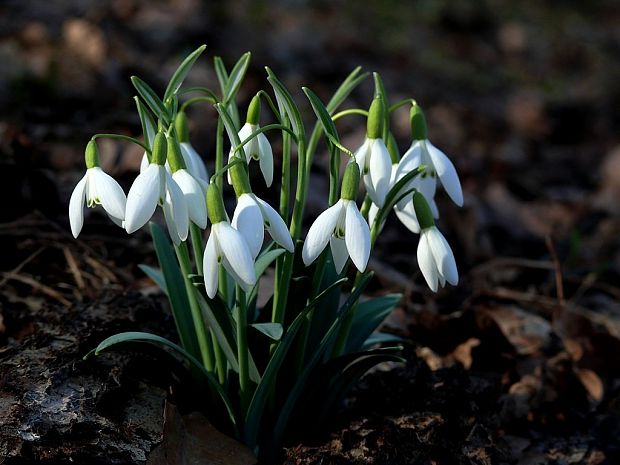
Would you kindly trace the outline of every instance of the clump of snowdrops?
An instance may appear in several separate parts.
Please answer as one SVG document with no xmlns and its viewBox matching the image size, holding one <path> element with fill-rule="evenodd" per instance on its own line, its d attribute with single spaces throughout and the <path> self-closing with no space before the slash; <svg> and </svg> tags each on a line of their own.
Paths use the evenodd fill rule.
<svg viewBox="0 0 620 465">
<path fill-rule="evenodd" d="M 433 222 L 439 215 L 434 198 L 439 183 L 458 206 L 463 204 L 461 185 L 452 162 L 428 140 L 424 111 L 412 98 L 390 104 L 380 76 L 374 73 L 374 92 L 367 109 L 351 108 L 338 111 L 349 95 L 370 75 L 355 68 L 325 105 L 309 88 L 302 88 L 314 114 L 303 116 L 292 95 L 269 68 L 265 68 L 271 92 L 259 90 L 243 113 L 235 101 L 250 62 L 249 52 L 229 70 L 218 56 L 213 61 L 220 87 L 218 91 L 203 87 L 183 88 L 184 78 L 206 47 L 202 46 L 187 57 L 175 72 L 161 97 L 139 77 L 131 78 L 137 93 L 135 101 L 143 132 L 141 139 L 124 135 L 96 134 L 85 150 L 86 174 L 78 183 L 70 199 L 69 214 L 72 233 L 77 238 L 83 226 L 84 207 L 102 207 L 113 222 L 131 234 L 148 224 L 160 269 L 140 266 L 168 296 L 179 337 L 178 344 L 151 333 L 121 333 L 104 340 L 92 353 L 98 353 L 123 346 L 153 346 L 187 370 L 213 423 L 242 441 L 266 461 L 271 459 L 295 424 L 321 424 L 334 410 L 348 388 L 374 365 L 387 361 L 400 361 L 398 338 L 374 331 L 398 303 L 401 295 L 391 294 L 368 300 L 362 295 L 373 274 L 366 266 L 386 219 L 391 212 L 413 233 L 419 235 L 416 260 L 429 287 L 434 291 L 447 282 L 455 285 L 459 279 L 452 250 Z M 127 195 L 116 181 L 100 168 L 97 140 L 104 137 L 128 140 L 145 150 L 141 168 Z M 200 103 L 212 105 L 216 119 L 215 150 L 213 175 L 209 176 L 204 159 L 191 147 L 186 109 Z M 313 158 L 321 139 L 329 152 L 329 191 L 325 193 L 327 208 L 315 218 L 304 218 Z M 390 113 L 403 106 L 410 106 L 411 146 L 401 157 L 390 129 Z M 354 153 L 341 144 L 335 122 L 343 117 L 355 118 L 367 126 L 364 143 Z M 254 193 L 250 179 L 279 190 L 279 205 L 272 205 Z M 223 198 L 234 193 L 236 203 L 231 219 Z M 151 220 L 160 206 L 167 232 Z M 281 153 L 273 154 L 270 140 L 281 138 Z M 269 297 L 262 305 L 257 304 L 260 285 Z M 274 268 L 273 280 L 265 279 L 267 269 Z M 316 120 L 310 133 L 305 125 L 309 119 Z M 304 237 L 303 221 L 310 225 Z M 357 274 L 347 272 L 352 264 Z"/>
</svg>

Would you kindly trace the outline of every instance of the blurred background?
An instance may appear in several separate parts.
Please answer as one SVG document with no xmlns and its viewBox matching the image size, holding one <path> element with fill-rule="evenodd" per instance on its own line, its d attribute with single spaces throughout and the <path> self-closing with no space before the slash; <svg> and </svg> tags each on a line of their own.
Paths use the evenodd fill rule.
<svg viewBox="0 0 620 465">
<path fill-rule="evenodd" d="M 426 109 L 430 140 L 453 159 L 465 190 L 465 208 L 458 209 L 439 191 L 440 226 L 455 251 L 462 279 L 460 286 L 432 296 L 414 264 L 417 239 L 391 218 L 370 264 L 378 273 L 374 291 L 392 290 L 406 293 L 404 307 L 389 320 L 392 330 L 412 338 L 419 356 L 436 369 L 458 363 L 468 369 L 508 374 L 502 393 L 531 399 L 551 388 L 559 412 L 578 398 L 581 417 L 615 404 L 619 396 L 620 303 L 620 11 L 617 0 L 577 1 L 440 0 L 347 2 L 343 0 L 301 0 L 208 2 L 197 0 L 2 0 L 0 8 L 0 267 L 4 271 L 0 292 L 4 310 L 26 298 L 53 299 L 64 305 L 98 295 L 88 281 L 121 290 L 145 285 L 134 263 L 154 260 L 145 235 L 127 236 L 96 211 L 87 218 L 80 242 L 73 242 L 68 229 L 67 209 L 69 194 L 83 173 L 83 150 L 92 133 L 108 132 L 138 135 L 141 129 L 132 98 L 131 75 L 139 75 L 160 92 L 183 57 L 203 42 L 209 46 L 190 74 L 187 84 L 217 88 L 211 57 L 219 54 L 230 67 L 244 51 L 252 51 L 252 65 L 239 97 L 242 109 L 258 88 L 268 89 L 263 66 L 269 65 L 308 110 L 300 89 L 305 84 L 326 100 L 355 65 L 381 73 L 392 101 L 412 96 Z M 100 142 L 104 167 L 128 189 L 139 165 L 140 149 L 115 141 Z M 215 115 L 211 108 L 196 106 L 191 108 L 192 143 L 213 167 Z M 345 145 L 353 150 L 364 140 L 364 124 L 354 117 L 338 124 Z M 408 112 L 396 112 L 392 124 L 402 152 L 410 145 Z M 321 166 L 317 166 L 309 213 L 318 212 L 326 200 L 326 187 L 319 182 Z M 561 363 L 580 388 L 576 391 L 544 377 Z M 370 78 L 343 107 L 367 107 L 373 92 Z M 524 418 L 540 405 L 529 402 Z M 76 279 L 76 266 L 86 274 Z"/>
</svg>

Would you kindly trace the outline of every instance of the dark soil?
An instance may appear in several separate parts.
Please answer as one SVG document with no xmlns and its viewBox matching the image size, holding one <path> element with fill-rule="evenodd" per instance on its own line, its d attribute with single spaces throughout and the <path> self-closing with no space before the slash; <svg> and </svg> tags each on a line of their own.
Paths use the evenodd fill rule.
<svg viewBox="0 0 620 465">
<path fill-rule="evenodd" d="M 178 410 L 169 403 L 185 398 L 170 367 L 160 365 L 151 353 L 126 351 L 83 359 L 102 339 L 119 331 L 148 331 L 174 339 L 174 325 L 162 296 L 136 266 L 156 260 L 146 234 L 126 235 L 97 212 L 91 213 L 77 242 L 68 233 L 67 206 L 69 193 L 83 172 L 83 146 L 97 132 L 139 133 L 129 76 L 138 73 L 160 91 L 182 55 L 204 42 L 228 63 L 250 48 L 254 59 L 240 97 L 243 102 L 266 83 L 262 65 L 270 65 L 293 91 L 306 84 L 325 99 L 355 65 L 380 71 L 394 99 L 414 96 L 427 110 L 430 139 L 452 157 L 464 183 L 465 207 L 459 210 L 439 191 L 440 226 L 455 251 L 461 279 L 459 286 L 433 294 L 427 290 L 414 262 L 417 239 L 391 217 L 370 262 L 376 273 L 370 293 L 401 292 L 405 298 L 383 328 L 405 338 L 407 366 L 381 366 L 357 385 L 327 429 L 287 445 L 283 458 L 285 464 L 620 464 L 620 318 L 620 67 L 618 63 L 620 15 L 615 1 L 474 1 L 364 2 L 300 2 L 100 1 L 5 1 L 0 5 L 0 199 L 0 464 L 63 463 L 136 464 L 219 463 L 248 460 L 247 451 L 221 438 L 203 418 L 181 401 Z M 103 164 L 127 189 L 134 177 L 142 152 L 116 140 L 101 143 Z M 212 167 L 214 115 L 208 107 L 196 107 L 191 110 L 192 140 Z M 209 59 L 198 62 L 188 84 L 216 86 Z M 339 125 L 344 145 L 354 149 L 364 136 L 361 128 L 343 120 Z M 395 113 L 393 129 L 403 150 L 409 145 L 407 114 Z M 311 192 L 325 191 L 318 180 L 327 165 L 320 147 Z M 367 106 L 371 84 L 352 95 L 350 106 Z M 309 216 L 323 207 L 324 195 L 310 196 Z M 217 454 L 200 449 L 205 442 L 223 446 Z M 195 454 L 180 457 L 178 448 Z"/>
</svg>

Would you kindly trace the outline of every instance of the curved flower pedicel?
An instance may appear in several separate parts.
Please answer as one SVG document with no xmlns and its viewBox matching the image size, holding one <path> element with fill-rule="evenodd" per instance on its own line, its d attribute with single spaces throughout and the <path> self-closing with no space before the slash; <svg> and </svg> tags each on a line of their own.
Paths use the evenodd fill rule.
<svg viewBox="0 0 620 465">
<path fill-rule="evenodd" d="M 69 217 L 72 234 L 76 239 L 82 230 L 84 219 L 84 205 L 91 208 L 101 205 L 108 215 L 117 225 L 121 226 L 125 216 L 126 197 L 124 192 L 118 183 L 101 169 L 99 165 L 99 151 L 95 140 L 90 140 L 85 151 L 85 160 L 87 169 L 85 174 L 75 187 L 69 202 Z"/>
<path fill-rule="evenodd" d="M 264 230 L 267 229 L 274 241 L 290 252 L 294 253 L 294 245 L 289 230 L 280 215 L 270 205 L 252 193 L 247 173 L 245 167 L 240 164 L 235 164 L 230 170 L 233 187 L 237 195 L 237 205 L 233 215 L 232 226 L 240 232 L 247 241 L 253 261 L 258 256 L 264 240 Z"/>
<path fill-rule="evenodd" d="M 319 215 L 310 228 L 303 246 L 302 257 L 306 266 L 314 262 L 325 248 L 329 241 L 337 273 L 341 273 L 349 257 L 360 272 L 365 270 L 369 259 L 371 246 L 369 226 L 359 211 L 355 202 L 360 178 L 359 168 L 356 162 L 352 161 L 347 167 L 343 178 L 341 199 L 335 204 Z"/>
<path fill-rule="evenodd" d="M 373 100 L 368 113 L 367 128 L 367 135 L 365 140 L 361 147 L 355 152 L 355 160 L 360 167 L 364 182 L 367 192 L 373 203 L 380 207 L 383 206 L 384 201 L 390 187 L 391 161 L 388 150 L 382 138 L 383 110 L 383 106 L 381 98 L 377 96 Z"/>
<path fill-rule="evenodd" d="M 420 239 L 418 244 L 417 253 L 418 264 L 423 275 L 431 290 L 436 292 L 439 284 L 442 288 L 447 282 L 455 286 L 458 282 L 458 273 L 453 253 L 448 243 L 444 237 L 434 224 L 433 216 L 429 206 L 424 196 L 417 191 L 413 196 L 413 204 L 421 229 Z"/>
<path fill-rule="evenodd" d="M 271 146 L 265 135 L 261 133 L 246 143 L 243 148 L 248 165 L 252 159 L 259 161 L 259 165 L 267 187 L 270 187 L 273 181 L 273 174 L 274 170 L 273 163 L 273 154 Z M 260 129 L 259 123 L 261 106 L 260 102 L 260 98 L 257 94 L 252 100 L 248 108 L 246 122 L 238 132 L 239 140 L 242 142 L 250 136 L 251 134 Z M 230 151 L 228 160 L 230 162 L 235 155 L 233 146 Z M 228 180 L 229 184 L 232 183 L 229 172 Z"/>
<path fill-rule="evenodd" d="M 155 137 L 154 141 L 151 161 L 144 171 L 139 174 L 130 188 L 127 198 L 125 221 L 125 228 L 128 233 L 133 233 L 142 227 L 150 220 L 158 204 L 163 208 L 171 238 L 176 245 L 187 239 L 189 224 L 188 207 L 182 190 L 164 166 L 167 155 L 167 141 L 163 133 L 159 132 Z"/>
<path fill-rule="evenodd" d="M 249 247 L 243 235 L 230 224 L 225 210 L 221 194 L 217 186 L 212 183 L 207 192 L 207 201 L 209 217 L 212 223 L 211 232 L 206 245 L 203 258 L 203 274 L 207 295 L 212 299 L 218 292 L 219 267 L 220 263 L 230 273 L 237 284 L 247 292 L 256 282 L 254 263 Z"/>
</svg>

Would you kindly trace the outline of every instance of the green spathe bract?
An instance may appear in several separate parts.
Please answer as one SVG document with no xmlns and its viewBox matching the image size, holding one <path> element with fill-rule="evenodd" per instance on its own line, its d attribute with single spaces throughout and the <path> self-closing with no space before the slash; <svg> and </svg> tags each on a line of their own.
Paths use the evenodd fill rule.
<svg viewBox="0 0 620 465">
<path fill-rule="evenodd" d="M 213 60 L 220 90 L 183 86 L 184 80 L 206 47 L 202 45 L 188 56 L 175 71 L 162 97 L 145 81 L 134 75 L 131 80 L 137 92 L 136 103 L 144 140 L 124 135 L 98 134 L 87 145 L 85 159 L 88 169 L 100 165 L 95 138 L 106 137 L 132 142 L 144 149 L 150 162 L 161 166 L 149 170 L 162 178 L 145 180 L 152 184 L 166 177 L 167 196 L 180 190 L 164 166 L 180 180 L 185 164 L 178 144 L 189 142 L 187 109 L 194 104 L 211 104 L 218 118 L 215 135 L 214 175 L 208 184 L 189 183 L 195 188 L 183 192 L 191 202 L 205 202 L 212 228 L 205 248 L 203 225 L 190 224 L 191 240 L 174 240 L 174 247 L 164 230 L 152 223 L 151 233 L 160 268 L 141 266 L 168 298 L 180 341 L 178 345 L 156 335 L 143 333 L 121 333 L 103 341 L 91 354 L 122 348 L 155 347 L 173 370 L 184 369 L 201 392 L 195 403 L 217 427 L 247 444 L 258 456 L 260 463 L 275 463 L 287 438 L 315 423 L 328 421 L 349 387 L 377 363 L 400 360 L 398 338 L 375 333 L 384 318 L 400 303 L 400 294 L 363 300 L 363 293 L 373 274 L 365 269 L 368 256 L 388 215 L 398 202 L 415 191 L 415 179 L 426 167 L 413 167 L 389 189 L 369 235 L 366 219 L 372 202 L 367 194 L 360 210 L 357 204 L 361 173 L 353 153 L 342 144 L 335 122 L 341 117 L 367 117 L 367 138 L 388 140 L 392 163 L 399 163 L 398 147 L 389 127 L 391 111 L 413 101 L 408 99 L 391 106 L 381 77 L 374 72 L 375 93 L 368 111 L 358 108 L 338 109 L 350 94 L 370 75 L 355 68 L 326 103 L 310 89 L 302 88 L 317 119 L 308 135 L 296 99 L 270 68 L 266 68 L 271 94 L 261 89 L 248 104 L 246 122 L 255 127 L 240 140 L 241 122 L 237 97 L 249 66 L 250 54 L 245 54 L 229 69 L 218 56 Z M 354 279 L 349 280 L 341 246 L 354 247 L 360 244 L 335 237 L 332 250 L 321 241 L 330 241 L 330 235 L 321 235 L 313 247 L 323 250 L 307 268 L 302 268 L 302 228 L 314 156 L 322 138 L 328 149 L 329 194 L 326 211 L 318 218 L 329 231 L 337 228 L 364 229 L 364 262 Z M 280 205 L 275 209 L 252 193 L 253 167 L 248 167 L 244 146 L 267 132 L 282 134 L 281 171 Z M 412 200 L 422 228 L 434 225 L 428 202 L 416 191 Z M 232 224 L 227 214 L 222 181 L 229 175 L 238 200 Z M 414 104 L 411 113 L 414 138 L 427 135 L 423 112 Z M 260 127 L 261 101 L 267 104 L 272 122 Z M 163 202 L 167 222 L 174 217 L 176 205 Z M 262 278 L 275 265 L 275 283 Z M 275 241 L 264 244 L 263 225 Z M 175 223 L 167 223 L 170 237 L 178 233 Z M 343 156 L 349 159 L 343 173 L 341 169 Z M 232 155 L 227 166 L 224 155 L 227 150 Z M 259 303 L 259 288 L 267 303 Z"/>
</svg>

